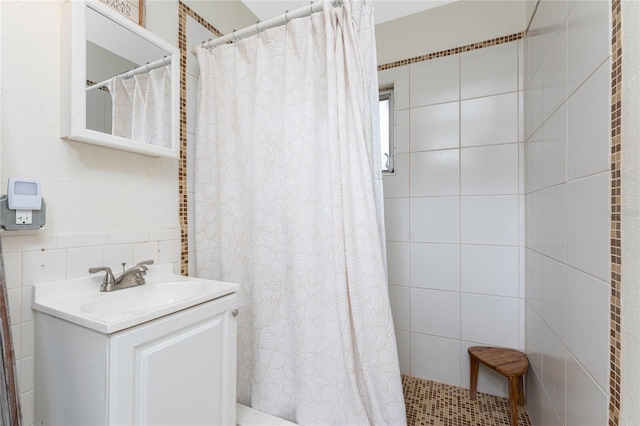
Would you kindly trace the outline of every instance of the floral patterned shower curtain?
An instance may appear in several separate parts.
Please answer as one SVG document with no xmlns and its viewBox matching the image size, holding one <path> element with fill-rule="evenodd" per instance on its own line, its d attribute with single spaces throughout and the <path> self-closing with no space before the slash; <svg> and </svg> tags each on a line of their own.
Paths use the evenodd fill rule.
<svg viewBox="0 0 640 426">
<path fill-rule="evenodd" d="M 342 7 L 333 8 L 326 1 L 323 12 L 295 20 L 235 43 L 198 51 L 200 74 L 195 164 L 195 231 L 196 271 L 198 276 L 241 283 L 238 329 L 238 401 L 302 425 L 356 424 L 397 425 L 406 423 L 397 352 L 386 281 L 381 182 L 378 135 L 378 91 L 371 1 L 345 1 Z"/>
</svg>

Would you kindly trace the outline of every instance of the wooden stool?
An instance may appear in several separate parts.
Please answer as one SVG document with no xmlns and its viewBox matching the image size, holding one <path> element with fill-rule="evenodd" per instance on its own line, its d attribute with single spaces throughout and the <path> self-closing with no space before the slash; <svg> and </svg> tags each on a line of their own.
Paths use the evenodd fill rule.
<svg viewBox="0 0 640 426">
<path fill-rule="evenodd" d="M 476 400 L 476 394 L 479 362 L 508 378 L 509 386 L 509 398 L 511 418 L 511 426 L 517 426 L 517 405 L 524 405 L 523 375 L 526 373 L 529 364 L 528 359 L 524 353 L 516 350 L 503 348 L 482 346 L 475 346 L 467 348 L 470 356 L 470 400 Z"/>
</svg>

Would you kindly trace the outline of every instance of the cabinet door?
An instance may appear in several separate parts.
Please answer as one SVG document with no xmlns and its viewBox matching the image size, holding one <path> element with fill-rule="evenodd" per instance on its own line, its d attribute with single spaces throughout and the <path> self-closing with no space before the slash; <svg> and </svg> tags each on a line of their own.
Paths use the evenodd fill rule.
<svg viewBox="0 0 640 426">
<path fill-rule="evenodd" d="M 111 338 L 110 363 L 112 371 L 110 387 L 109 424 L 144 425 L 235 425 L 236 320 L 230 312 L 236 308 L 236 295 L 230 295 L 116 334 Z"/>
</svg>

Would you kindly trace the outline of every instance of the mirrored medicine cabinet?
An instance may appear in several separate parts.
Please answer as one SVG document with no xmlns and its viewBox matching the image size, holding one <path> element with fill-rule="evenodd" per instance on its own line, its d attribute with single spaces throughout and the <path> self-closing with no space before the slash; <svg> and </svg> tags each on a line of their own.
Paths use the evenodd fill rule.
<svg viewBox="0 0 640 426">
<path fill-rule="evenodd" d="M 179 50 L 157 36 L 127 19 L 97 0 L 69 0 L 63 6 L 61 76 L 61 135 L 63 139 L 87 143 L 157 157 L 179 158 Z"/>
</svg>

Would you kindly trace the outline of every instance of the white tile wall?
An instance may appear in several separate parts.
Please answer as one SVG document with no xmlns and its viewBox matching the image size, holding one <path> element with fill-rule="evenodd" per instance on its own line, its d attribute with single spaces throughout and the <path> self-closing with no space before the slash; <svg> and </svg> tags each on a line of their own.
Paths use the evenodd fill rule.
<svg viewBox="0 0 640 426">
<path fill-rule="evenodd" d="M 34 333 L 34 316 L 31 308 L 32 288 L 34 284 L 88 275 L 88 268 L 95 266 L 109 266 L 116 271 L 121 271 L 123 261 L 131 265 L 134 260 L 134 247 L 138 247 L 138 253 L 142 256 L 149 256 L 155 260 L 167 260 L 174 265 L 174 270 L 179 264 L 179 230 L 174 229 L 130 232 L 67 234 L 52 236 L 8 234 L 2 236 L 3 251 L 9 301 L 9 310 L 18 377 L 20 397 L 24 424 L 32 424 L 34 420 L 34 354 L 35 350 Z M 120 244 L 121 241 L 136 241 L 138 242 Z M 157 240 L 148 240 L 151 235 Z"/>
<path fill-rule="evenodd" d="M 462 195 L 484 195 L 507 194 L 518 194 L 518 174 L 519 170 L 518 151 L 518 144 L 509 144 L 505 145 L 487 146 L 461 149 L 461 189 Z"/>
<path fill-rule="evenodd" d="M 566 345 L 583 366 L 603 389 L 607 389 L 609 374 L 609 319 L 610 315 L 609 294 L 609 287 L 607 282 L 601 281 L 572 268 L 568 268 L 566 318 Z M 588 338 L 583 337 L 586 331 Z"/>
<path fill-rule="evenodd" d="M 535 254 L 542 261 L 542 265 L 532 265 L 532 269 L 536 269 L 532 274 L 540 274 L 542 271 L 542 280 L 540 290 L 540 294 L 542 298 L 542 310 L 537 310 L 545 319 L 547 325 L 561 340 L 566 341 L 567 289 L 567 265 L 551 258 L 542 256 Z"/>
<path fill-rule="evenodd" d="M 611 44 L 610 29 L 610 4 L 606 1 L 596 1 L 580 0 L 575 2 L 568 18 L 568 90 L 569 96 L 609 57 Z M 590 47 L 585 50 L 585 46 Z"/>
<path fill-rule="evenodd" d="M 411 331 L 414 332 L 455 339 L 459 339 L 460 335 L 460 292 L 455 292 L 413 288 L 411 291 Z"/>
<path fill-rule="evenodd" d="M 532 79 L 541 65 L 546 50 L 544 34 L 544 12 L 547 2 L 537 2 L 537 10 L 530 22 L 529 27 L 529 31 L 524 41 L 525 70 L 525 84 L 528 88 L 532 83 Z"/>
<path fill-rule="evenodd" d="M 543 284 L 544 280 L 543 273 L 544 257 L 537 252 L 526 247 L 525 262 L 526 286 L 525 291 L 527 303 L 533 309 L 540 315 L 543 313 Z"/>
<path fill-rule="evenodd" d="M 460 244 L 438 244 L 412 243 L 410 249 L 410 283 L 412 287 L 457 291 L 460 291 L 460 278 L 461 274 L 460 265 Z"/>
<path fill-rule="evenodd" d="M 567 235 L 568 261 L 570 265 L 608 282 L 610 267 L 609 263 L 610 203 L 609 193 L 610 183 L 609 173 L 603 173 L 586 178 L 570 182 L 567 185 Z"/>
<path fill-rule="evenodd" d="M 542 130 L 542 143 L 536 142 L 532 143 L 528 141 L 527 145 L 532 144 L 535 148 L 529 151 L 530 157 L 534 162 L 530 165 L 533 174 L 537 173 L 541 176 L 536 182 L 532 182 L 532 186 L 531 190 L 535 190 L 559 184 L 566 182 L 567 170 L 567 108 L 564 104 L 546 121 Z M 539 159 L 537 153 L 533 152 L 537 147 L 541 147 L 542 153 Z"/>
<path fill-rule="evenodd" d="M 569 179 L 575 179 L 608 170 L 609 166 L 610 101 L 610 68 L 609 64 L 605 63 L 599 67 L 595 73 L 573 97 L 568 101 L 568 119 L 569 125 L 567 131 L 568 136 L 567 173 Z"/>
<path fill-rule="evenodd" d="M 395 137 L 395 144 L 396 154 L 407 153 L 409 152 L 410 128 L 410 110 L 407 109 L 403 110 L 396 109 L 396 114 Z M 396 99 L 396 105 L 399 105 L 398 101 Z"/>
<path fill-rule="evenodd" d="M 456 386 L 460 386 L 460 361 L 461 357 L 459 340 L 441 338 L 433 336 L 418 334 L 412 334 L 411 353 L 411 375 L 418 377 L 427 377 L 431 380 Z"/>
<path fill-rule="evenodd" d="M 407 242 L 390 242 L 387 245 L 387 266 L 388 280 L 390 284 L 401 285 L 408 285 L 410 278 L 410 244 Z"/>
<path fill-rule="evenodd" d="M 562 184 L 557 186 L 547 188 L 542 191 L 542 241 L 541 252 L 546 255 L 563 262 L 566 261 L 567 241 L 567 196 L 566 185 Z"/>
<path fill-rule="evenodd" d="M 518 93 L 511 93 L 466 100 L 461 102 L 461 146 L 469 146 L 487 145 L 518 142 L 519 129 L 518 124 Z"/>
<path fill-rule="evenodd" d="M 463 243 L 472 244 L 503 245 L 518 245 L 518 211 L 519 205 L 517 196 L 461 197 L 461 237 Z"/>
<path fill-rule="evenodd" d="M 460 150 L 456 149 L 450 149 L 435 151 L 414 153 L 410 154 L 410 197 L 443 196 L 459 195 L 460 191 Z"/>
<path fill-rule="evenodd" d="M 455 148 L 459 148 L 460 103 L 456 101 L 447 103 L 432 105 L 410 109 L 410 131 L 411 151 L 414 152 L 439 149 Z"/>
<path fill-rule="evenodd" d="M 453 243 L 458 243 L 460 240 L 460 201 L 458 197 L 432 197 L 428 198 L 410 198 L 410 234 L 412 242 Z"/>
<path fill-rule="evenodd" d="M 539 314 L 532 308 L 531 304 L 527 303 L 525 307 L 525 348 L 530 364 L 531 375 L 535 374 L 541 379 L 543 372 L 542 368 L 543 344 L 543 336 L 544 324 Z"/>
<path fill-rule="evenodd" d="M 525 399 L 525 403 L 527 407 L 527 412 L 533 425 L 543 425 L 542 418 L 541 419 L 542 413 L 541 409 L 544 399 L 547 398 L 542 385 L 541 381 L 535 373 L 535 372 L 530 369 L 530 373 L 525 376 L 525 390 L 526 394 Z"/>
<path fill-rule="evenodd" d="M 533 17 L 529 33 L 525 37 L 526 77 L 524 113 L 525 125 L 526 247 L 526 316 L 525 349 L 534 372 L 527 380 L 527 409 L 535 425 L 594 425 L 607 423 L 609 357 L 610 193 L 610 15 L 610 2 L 581 0 L 561 1 L 541 0 Z"/>
<path fill-rule="evenodd" d="M 460 55 L 461 69 L 461 98 L 464 99 L 487 96 L 503 93 L 517 92 L 518 88 L 518 49 L 514 49 L 511 43 L 489 47 Z"/>
<path fill-rule="evenodd" d="M 542 73 L 544 84 L 542 91 L 543 105 L 543 117 L 547 118 L 561 105 L 567 100 L 567 81 L 568 77 L 567 62 L 567 35 L 566 22 L 558 23 L 559 32 L 554 32 L 548 37 L 551 41 L 551 45 L 544 58 L 542 65 Z M 549 7 L 544 9 L 548 11 L 552 8 Z"/>
<path fill-rule="evenodd" d="M 410 95 L 410 107 L 415 107 L 458 100 L 460 96 L 459 61 L 459 55 L 452 55 L 431 60 L 419 62 L 409 65 L 410 73 L 409 87 Z"/>
<path fill-rule="evenodd" d="M 542 359 L 543 367 L 542 383 L 549 396 L 551 404 L 561 419 L 565 418 L 566 379 L 566 360 L 568 353 L 566 348 L 558 338 L 548 327 L 544 327 L 543 334 L 543 355 Z"/>
<path fill-rule="evenodd" d="M 544 187 L 544 183 L 545 177 L 543 168 L 543 150 L 544 146 L 543 141 L 543 128 L 540 128 L 532 135 L 525 145 L 525 157 L 524 161 L 525 165 L 525 192 L 528 194 Z M 564 164 L 562 166 L 564 170 Z"/>
<path fill-rule="evenodd" d="M 608 411 L 607 413 L 608 399 L 606 393 L 599 387 L 595 383 L 583 368 L 579 361 L 574 356 L 569 355 L 567 359 L 566 420 L 566 425 L 600 425 L 607 424 L 608 420 Z"/>
<path fill-rule="evenodd" d="M 524 134 L 525 140 L 528 140 L 538 129 L 543 123 L 543 74 L 542 69 L 538 69 L 531 79 L 524 92 L 524 109 L 523 113 L 524 117 Z"/>
<path fill-rule="evenodd" d="M 409 233 L 410 229 L 409 222 L 409 198 L 385 198 L 384 202 L 385 218 L 385 229 L 387 241 L 409 241 Z"/>
<path fill-rule="evenodd" d="M 522 349 L 524 345 L 524 250 L 520 247 L 524 242 L 524 150 L 521 146 L 522 124 L 518 89 L 521 84 L 522 42 L 514 42 L 421 62 L 379 72 L 380 85 L 393 83 L 398 94 L 396 104 L 397 167 L 394 175 L 384 176 L 385 222 L 387 237 L 390 292 L 402 373 L 464 387 L 469 387 L 469 368 L 467 348 L 472 345 L 498 344 Z M 506 380 L 484 368 L 479 377 L 479 391 L 507 396 Z"/>
<path fill-rule="evenodd" d="M 489 296 L 489 295 L 463 293 L 461 300 L 461 339 L 468 341 L 518 349 L 519 327 L 518 323 L 519 313 L 519 307 L 517 298 Z"/>
<path fill-rule="evenodd" d="M 519 266 L 519 247 L 463 245 L 461 255 L 461 288 L 463 292 L 518 298 L 518 287 L 513 284 L 518 282 Z"/>
</svg>

